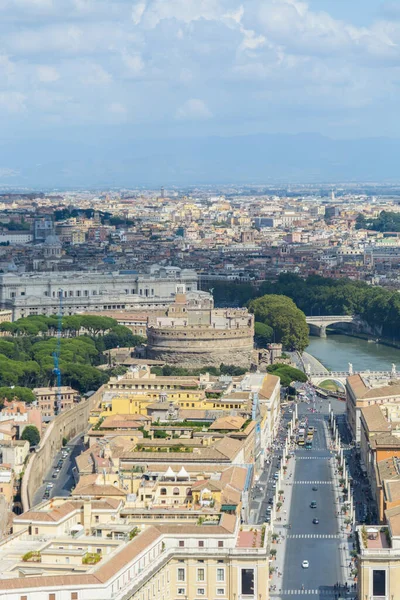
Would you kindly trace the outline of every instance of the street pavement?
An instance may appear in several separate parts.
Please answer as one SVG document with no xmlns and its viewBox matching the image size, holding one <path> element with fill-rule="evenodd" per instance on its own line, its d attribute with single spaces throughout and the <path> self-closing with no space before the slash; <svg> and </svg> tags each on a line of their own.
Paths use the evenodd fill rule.
<svg viewBox="0 0 400 600">
<path fill-rule="evenodd" d="M 54 485 L 50 492 L 50 497 L 61 496 L 69 496 L 71 490 L 76 484 L 73 471 L 74 467 L 76 467 L 75 457 L 81 454 L 85 449 L 83 441 L 83 436 L 79 435 L 71 440 L 66 446 L 72 448 L 72 450 L 64 460 L 63 465 L 56 479 L 52 477 L 55 467 L 61 457 L 61 448 L 54 458 L 41 486 L 40 486 L 35 494 L 32 506 L 35 506 L 41 502 L 42 502 L 47 483 L 53 483 Z"/>
<path fill-rule="evenodd" d="M 252 491 L 252 500 L 250 506 L 250 524 L 256 524 L 264 523 L 269 498 L 274 498 L 275 492 L 273 474 L 279 470 L 279 463 L 283 454 L 284 441 L 287 434 L 287 424 L 292 418 L 292 405 L 289 404 L 281 417 L 281 422 L 276 439 L 270 453 L 268 453 L 269 462 L 265 464 L 264 470 L 261 475 L 258 482 L 259 487 L 254 487 Z"/>
<path fill-rule="evenodd" d="M 348 563 L 350 547 L 346 533 L 342 531 L 343 524 L 342 517 L 338 516 L 339 506 L 339 485 L 335 474 L 336 466 L 335 459 L 329 448 L 330 442 L 327 425 L 328 401 L 318 401 L 314 404 L 317 412 L 309 412 L 314 403 L 303 402 L 298 405 L 298 417 L 307 416 L 309 425 L 314 425 L 315 430 L 312 450 L 306 450 L 297 446 L 293 457 L 289 460 L 287 474 L 281 487 L 284 491 L 284 503 L 278 515 L 283 520 L 274 522 L 274 531 L 279 537 L 278 542 L 271 547 L 277 550 L 276 560 L 272 561 L 272 566 L 276 568 L 271 581 L 271 597 L 283 599 L 317 595 L 325 598 L 354 597 L 355 592 L 345 594 L 342 587 L 341 597 L 336 584 L 350 583 Z M 334 411 L 343 413 L 345 404 L 335 400 L 330 402 Z M 309 560 L 309 568 L 302 568 L 302 560 Z M 309 506 L 312 501 L 317 501 L 317 508 L 313 509 Z M 313 524 L 313 518 L 319 519 L 319 524 Z M 311 489 L 317 487 L 316 492 Z"/>
</svg>

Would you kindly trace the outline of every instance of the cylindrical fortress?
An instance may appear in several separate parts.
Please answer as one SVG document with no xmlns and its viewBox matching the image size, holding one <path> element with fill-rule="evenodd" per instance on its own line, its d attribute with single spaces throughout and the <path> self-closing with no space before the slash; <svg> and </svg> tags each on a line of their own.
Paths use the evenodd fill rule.
<svg viewBox="0 0 400 600">
<path fill-rule="evenodd" d="M 147 358 L 165 361 L 166 363 L 177 364 L 184 366 L 200 367 L 208 365 L 219 367 L 221 363 L 249 368 L 251 363 L 253 348 L 254 322 L 252 315 L 246 315 L 245 323 L 236 323 L 234 328 L 229 326 L 231 320 L 227 320 L 226 329 L 217 329 L 212 326 L 197 326 L 193 325 L 183 326 L 149 326 L 147 330 Z"/>
</svg>

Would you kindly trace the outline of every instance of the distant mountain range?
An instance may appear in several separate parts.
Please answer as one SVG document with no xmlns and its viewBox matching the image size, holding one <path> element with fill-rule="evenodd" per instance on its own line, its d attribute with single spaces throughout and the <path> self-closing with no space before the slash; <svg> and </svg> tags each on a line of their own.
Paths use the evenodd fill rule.
<svg viewBox="0 0 400 600">
<path fill-rule="evenodd" d="M 181 186 L 200 184 L 245 184 L 349 182 L 389 182 L 400 181 L 400 139 L 372 138 L 353 140 L 335 140 L 316 134 L 282 135 L 277 133 L 230 137 L 184 138 L 164 140 L 121 139 L 121 135 L 102 142 L 88 138 L 83 142 L 56 140 L 0 140 L 0 187 L 67 188 L 79 187 L 92 188 L 149 186 L 154 187 L 173 185 Z"/>
</svg>

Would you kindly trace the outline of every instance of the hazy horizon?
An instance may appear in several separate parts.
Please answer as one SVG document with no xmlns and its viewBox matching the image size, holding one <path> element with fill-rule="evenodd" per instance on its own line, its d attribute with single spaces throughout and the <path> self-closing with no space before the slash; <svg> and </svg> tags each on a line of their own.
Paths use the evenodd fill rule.
<svg viewBox="0 0 400 600">
<path fill-rule="evenodd" d="M 400 148 L 400 122 L 398 118 L 400 65 L 400 3 L 388 0 L 245 0 L 29 0 L 0 0 L 0 186 L 43 186 L 160 185 L 210 182 L 289 181 L 391 180 L 399 177 L 394 155 Z"/>
</svg>

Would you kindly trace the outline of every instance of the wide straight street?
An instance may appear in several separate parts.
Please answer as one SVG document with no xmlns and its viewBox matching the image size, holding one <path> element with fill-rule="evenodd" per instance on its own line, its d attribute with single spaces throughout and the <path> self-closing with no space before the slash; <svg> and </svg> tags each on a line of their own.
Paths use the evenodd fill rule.
<svg viewBox="0 0 400 600">
<path fill-rule="evenodd" d="M 276 569 L 272 582 L 271 596 L 276 598 L 317 597 L 334 599 L 340 596 L 334 584 L 345 581 L 345 566 L 341 549 L 343 545 L 343 534 L 337 514 L 338 508 L 334 479 L 334 460 L 327 444 L 327 428 L 328 400 L 321 402 L 317 400 L 316 405 L 318 412 L 309 412 L 312 405 L 304 402 L 298 405 L 298 419 L 307 418 L 309 426 L 314 426 L 315 430 L 312 449 L 308 450 L 296 446 L 295 457 L 290 459 L 287 476 L 284 480 L 285 501 L 279 515 L 281 520 L 275 521 L 274 532 L 280 536 L 276 545 L 277 557 L 272 564 Z M 332 405 L 334 411 L 339 413 L 344 411 L 344 404 L 333 400 Z M 309 567 L 303 567 L 303 561 L 308 561 Z M 311 508 L 311 502 L 316 502 L 316 508 Z M 315 518 L 319 523 L 312 523 Z"/>
</svg>

